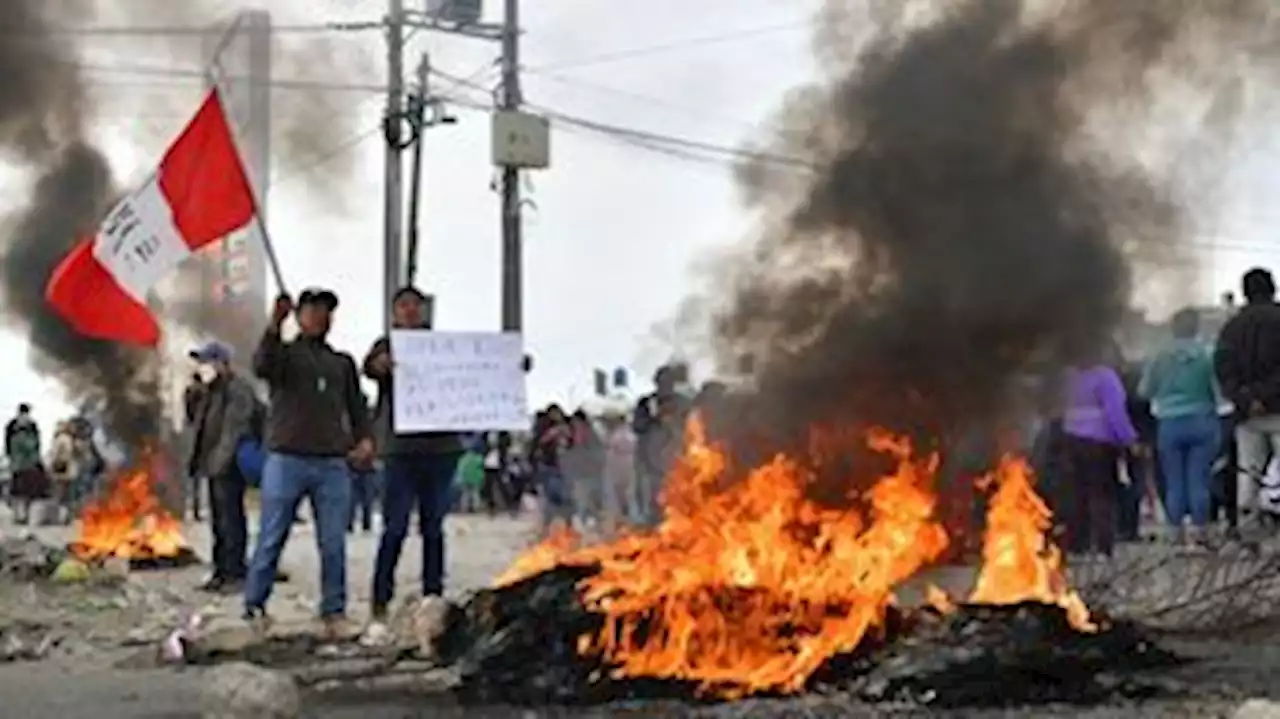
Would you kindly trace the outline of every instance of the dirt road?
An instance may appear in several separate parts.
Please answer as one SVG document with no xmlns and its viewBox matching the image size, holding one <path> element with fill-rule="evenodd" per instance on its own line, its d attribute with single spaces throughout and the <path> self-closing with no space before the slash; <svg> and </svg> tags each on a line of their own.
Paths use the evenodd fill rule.
<svg viewBox="0 0 1280 719">
<path fill-rule="evenodd" d="M 0 618 L 31 617 L 46 620 L 65 619 L 86 642 L 95 635 L 106 640 L 47 662 L 0 665 L 0 719 L 173 719 L 198 717 L 197 699 L 203 680 L 201 670 L 116 669 L 121 653 L 103 648 L 141 631 L 144 648 L 152 645 L 155 630 L 165 631 L 183 612 L 198 611 L 218 622 L 239 622 L 239 597 L 212 598 L 194 590 L 207 568 L 131 574 L 126 591 L 104 597 L 66 593 L 60 597 L 33 594 L 29 587 L 0 584 Z M 639 705 L 533 711 L 500 707 L 483 709 L 454 707 L 446 697 L 350 691 L 307 698 L 308 716 L 318 719 L 404 719 L 415 717 L 482 719 L 508 717 L 523 719 L 672 716 L 730 719 L 735 717 L 926 716 L 918 711 L 871 710 L 813 696 L 793 703 L 751 703 L 713 707 Z M 1228 717 L 1239 696 L 1264 696 L 1272 692 L 1273 674 L 1280 666 L 1278 643 L 1256 632 L 1250 641 L 1191 642 L 1182 648 L 1205 659 L 1179 674 L 1178 680 L 1205 689 L 1203 696 L 1138 706 L 1106 707 L 1090 711 L 1068 708 L 962 713 L 971 718 L 1062 716 L 1103 719 L 1113 717 Z M 488 584 L 533 537 L 532 519 L 451 517 L 447 527 L 449 546 L 449 593 L 458 596 Z M 281 623 L 310 623 L 318 587 L 314 530 L 309 524 L 296 527 L 283 560 L 295 579 L 279 587 L 270 607 Z M 376 535 L 354 534 L 349 542 L 349 573 L 352 617 L 358 621 L 366 617 Z M 397 577 L 403 594 L 409 594 L 416 583 L 421 544 L 412 536 Z M 201 556 L 209 556 L 208 527 L 187 525 L 187 538 Z M 968 584 L 972 573 L 962 570 L 931 578 L 946 586 Z M 72 537 L 63 528 L 41 528 L 35 532 L 46 541 L 61 544 Z M 0 508 L 0 534 L 15 531 Z"/>
<path fill-rule="evenodd" d="M 49 662 L 0 665 L 0 718 L 113 719 L 193 716 L 193 700 L 200 684 L 200 672 L 121 670 L 112 667 L 124 655 L 110 646 L 134 637 L 143 645 L 162 635 L 187 613 L 198 612 L 214 623 L 238 623 L 242 607 L 240 597 L 215 597 L 195 591 L 209 568 L 197 566 L 174 570 L 131 573 L 125 587 L 110 590 L 70 587 L 48 592 L 25 585 L 0 583 L 0 620 L 29 620 L 65 626 L 70 649 Z M 532 538 L 535 525 L 531 518 L 456 516 L 447 520 L 449 595 L 459 596 L 488 584 Z M 311 624 L 318 590 L 318 559 L 313 525 L 307 523 L 295 526 L 281 565 L 292 574 L 291 581 L 278 585 L 269 608 L 280 625 Z M 349 535 L 348 568 L 351 617 L 357 623 L 367 618 L 377 533 Z M 407 541 L 397 576 L 400 596 L 415 594 L 422 547 L 416 532 Z M 74 528 L 43 527 L 32 530 L 12 525 L 7 508 L 0 507 L 0 536 L 31 532 L 45 542 L 60 546 L 74 537 Z M 183 534 L 201 557 L 210 557 L 210 535 L 207 525 L 187 524 Z M 336 709 L 323 716 L 379 716 L 376 705 Z M 382 715 L 392 717 L 406 716 L 401 702 L 393 701 Z"/>
</svg>

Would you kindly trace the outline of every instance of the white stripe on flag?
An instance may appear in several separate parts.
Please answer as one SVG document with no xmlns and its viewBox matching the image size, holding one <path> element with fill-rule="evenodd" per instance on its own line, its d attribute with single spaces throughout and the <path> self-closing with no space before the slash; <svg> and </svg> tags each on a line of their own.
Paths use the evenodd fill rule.
<svg viewBox="0 0 1280 719">
<path fill-rule="evenodd" d="M 159 183 L 159 174 L 152 176 L 133 193 L 120 201 L 103 222 L 95 239 L 94 255 L 123 290 L 144 306 L 151 289 L 192 253 L 189 246 L 175 225 L 172 208 Z"/>
</svg>

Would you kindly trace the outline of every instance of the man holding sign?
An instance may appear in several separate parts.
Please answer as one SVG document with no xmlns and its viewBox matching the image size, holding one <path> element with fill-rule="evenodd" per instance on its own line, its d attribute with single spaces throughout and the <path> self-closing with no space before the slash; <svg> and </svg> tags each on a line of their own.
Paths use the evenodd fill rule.
<svg viewBox="0 0 1280 719">
<path fill-rule="evenodd" d="M 364 374 L 378 383 L 376 421 L 384 464 L 384 526 L 377 553 L 373 581 L 373 623 L 369 635 L 384 634 L 387 610 L 394 593 L 394 576 L 415 505 L 419 512 L 423 537 L 422 592 L 424 597 L 442 595 L 445 557 L 444 519 L 451 504 L 454 472 L 463 449 L 460 434 L 450 431 L 400 432 L 393 421 L 392 400 L 396 375 L 389 337 L 382 337 L 375 342 L 364 362 Z M 398 330 L 429 330 L 429 298 L 415 287 L 404 287 L 394 295 L 392 311 L 394 327 Z"/>
</svg>

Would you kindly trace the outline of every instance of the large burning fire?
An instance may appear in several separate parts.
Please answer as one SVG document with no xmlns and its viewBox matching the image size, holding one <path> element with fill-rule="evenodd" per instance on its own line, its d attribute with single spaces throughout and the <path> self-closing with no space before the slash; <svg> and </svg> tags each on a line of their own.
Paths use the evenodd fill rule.
<svg viewBox="0 0 1280 719">
<path fill-rule="evenodd" d="M 666 481 L 664 521 L 652 532 L 632 534 L 601 545 L 584 547 L 565 529 L 519 558 L 496 582 L 502 587 L 559 565 L 600 564 L 600 571 L 584 580 L 580 588 L 585 604 L 607 619 L 599 634 L 580 638 L 579 651 L 601 653 L 619 676 L 677 679 L 696 683 L 709 693 L 728 698 L 762 692 L 798 692 L 828 658 L 852 651 L 882 630 L 897 587 L 937 561 L 948 547 L 948 535 L 936 517 L 938 456 L 916 457 L 908 442 L 882 432 L 871 433 L 869 444 L 896 459 L 897 470 L 879 480 L 864 497 L 866 509 L 822 507 L 805 496 L 812 478 L 801 465 L 782 455 L 748 473 L 742 482 L 724 483 L 728 461 L 724 450 L 708 443 L 699 420 L 689 423 L 685 452 Z M 982 564 L 970 603 L 1009 605 L 1031 600 L 1062 607 L 1077 630 L 1095 631 L 1085 603 L 1066 585 L 1060 552 L 1045 537 L 1052 515 L 1035 491 L 1029 466 L 1020 459 L 1006 456 L 986 481 L 991 493 Z M 931 586 L 929 603 L 938 609 L 953 606 L 949 598 Z"/>
<path fill-rule="evenodd" d="M 141 467 L 125 471 L 113 478 L 104 495 L 90 502 L 81 513 L 79 538 L 71 544 L 71 551 L 82 560 L 98 560 L 113 557 L 131 560 L 139 560 L 176 557 L 187 547 L 182 535 L 180 521 L 164 508 L 154 491 L 153 474 L 148 467 L 154 463 L 144 463 Z"/>
</svg>

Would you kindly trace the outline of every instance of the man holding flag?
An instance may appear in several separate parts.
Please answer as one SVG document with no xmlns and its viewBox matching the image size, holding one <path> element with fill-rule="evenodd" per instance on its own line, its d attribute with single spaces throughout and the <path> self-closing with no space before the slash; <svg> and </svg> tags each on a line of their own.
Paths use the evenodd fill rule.
<svg viewBox="0 0 1280 719">
<path fill-rule="evenodd" d="M 146 347 L 158 346 L 161 330 L 147 303 L 157 283 L 194 254 L 256 220 L 275 282 L 283 291 L 284 283 L 218 89 L 213 89 L 164 155 L 156 171 L 111 210 L 93 235 L 78 242 L 50 275 L 44 292 L 49 305 L 81 336 Z M 348 497 L 346 455 L 360 462 L 373 458 L 363 399 L 350 355 L 334 352 L 325 342 L 330 314 L 338 302 L 330 291 L 303 293 L 296 308 L 303 337 L 297 342 L 282 342 L 279 325 L 295 309 L 286 296 L 277 304 L 272 324 L 255 359 L 257 373 L 272 382 L 273 405 L 267 441 L 273 453 L 263 476 L 263 493 L 277 500 L 273 506 L 296 505 L 301 496 L 311 494 L 317 510 L 322 549 L 323 614 L 328 621 L 341 617 L 345 607 L 345 526 Z M 249 615 L 259 615 L 277 575 L 276 564 L 294 514 L 291 509 L 283 529 L 277 515 L 264 506 L 263 525 L 246 592 Z M 326 427 L 321 436 L 303 436 L 281 426 L 289 413 Z M 293 383 L 294 365 L 309 368 L 315 397 L 302 399 Z"/>
<path fill-rule="evenodd" d="M 265 606 L 275 580 L 279 560 L 302 498 L 309 497 L 313 506 L 320 555 L 322 595 L 319 612 L 331 639 L 341 632 L 346 608 L 346 527 L 351 497 L 349 463 L 366 467 L 373 459 L 374 449 L 366 401 L 353 357 L 330 347 L 327 338 L 338 299 L 332 291 L 311 288 L 300 295 L 296 307 L 288 296 L 280 296 L 254 357 L 254 372 L 269 384 L 271 397 L 266 432 L 268 455 L 262 476 L 260 529 L 245 590 L 246 618 L 258 625 L 266 624 Z M 290 314 L 295 314 L 300 335 L 292 342 L 281 339 L 282 324 Z"/>
</svg>

